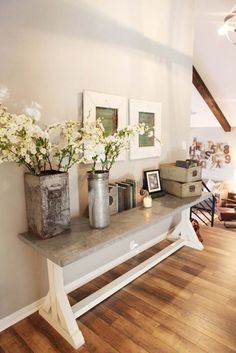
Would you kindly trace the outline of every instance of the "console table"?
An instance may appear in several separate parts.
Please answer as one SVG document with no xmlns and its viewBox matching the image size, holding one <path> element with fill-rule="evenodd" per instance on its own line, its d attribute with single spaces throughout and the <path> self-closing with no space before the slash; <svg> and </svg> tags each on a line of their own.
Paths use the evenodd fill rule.
<svg viewBox="0 0 236 353">
<path fill-rule="evenodd" d="M 85 341 L 76 321 L 77 318 L 150 269 L 183 246 L 187 246 L 201 251 L 204 247 L 199 241 L 193 229 L 189 219 L 190 207 L 209 198 L 210 193 L 203 193 L 200 197 L 182 199 L 169 195 L 153 200 L 153 208 L 138 207 L 112 216 L 110 227 L 100 230 L 90 228 L 86 218 L 82 218 L 72 221 L 71 231 L 50 239 L 42 240 L 32 234 L 26 233 L 19 235 L 20 239 L 33 248 L 47 259 L 49 287 L 49 291 L 39 312 L 74 348 L 79 348 Z M 74 305 L 70 305 L 67 294 L 132 257 L 156 244 L 167 237 L 166 233 L 148 240 L 141 245 L 131 241 L 129 250 L 121 255 L 115 256 L 113 260 L 83 276 L 71 284 L 64 286 L 63 268 L 68 265 L 80 260 L 102 249 L 109 249 L 110 245 L 119 244 L 129 236 L 140 232 L 144 238 L 148 229 L 155 229 L 161 221 L 180 214 L 180 221 L 168 237 L 172 241 L 170 245 L 105 286 Z"/>
</svg>

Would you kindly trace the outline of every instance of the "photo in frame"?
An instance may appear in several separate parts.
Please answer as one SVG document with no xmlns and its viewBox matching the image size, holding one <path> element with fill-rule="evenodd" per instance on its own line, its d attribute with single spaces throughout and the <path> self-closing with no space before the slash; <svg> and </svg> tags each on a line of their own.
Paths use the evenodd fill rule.
<svg viewBox="0 0 236 353">
<path fill-rule="evenodd" d="M 150 194 L 162 191 L 160 179 L 160 174 L 159 169 L 154 170 L 144 171 L 144 181 L 145 187 L 149 193 Z"/>
<path fill-rule="evenodd" d="M 145 101 L 133 99 L 129 99 L 129 110 L 130 124 L 132 125 L 141 123 L 145 123 L 149 127 L 149 131 L 143 135 L 139 135 L 131 141 L 130 150 L 130 159 L 141 159 L 146 158 L 157 157 L 161 155 L 161 146 L 160 142 L 161 138 L 161 103 L 157 102 Z"/>
<path fill-rule="evenodd" d="M 127 99 L 124 97 L 86 90 L 83 93 L 83 119 L 89 118 L 92 121 L 96 121 L 96 119 L 100 118 L 104 127 L 107 136 L 114 134 L 118 130 L 123 128 L 127 126 Z M 119 156 L 117 160 L 120 161 L 126 159 L 126 151 L 122 151 Z"/>
</svg>

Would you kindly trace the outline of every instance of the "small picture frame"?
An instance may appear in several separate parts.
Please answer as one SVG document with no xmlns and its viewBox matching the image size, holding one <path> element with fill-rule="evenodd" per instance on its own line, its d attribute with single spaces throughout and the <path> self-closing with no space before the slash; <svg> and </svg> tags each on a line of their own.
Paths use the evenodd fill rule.
<svg viewBox="0 0 236 353">
<path fill-rule="evenodd" d="M 159 169 L 154 170 L 144 171 L 145 181 L 145 186 L 150 194 L 162 191 L 160 179 L 160 174 Z"/>
</svg>

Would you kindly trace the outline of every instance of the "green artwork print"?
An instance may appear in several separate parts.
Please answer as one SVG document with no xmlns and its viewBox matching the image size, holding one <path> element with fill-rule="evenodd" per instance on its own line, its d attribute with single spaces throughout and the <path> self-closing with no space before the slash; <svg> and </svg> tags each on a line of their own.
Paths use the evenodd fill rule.
<svg viewBox="0 0 236 353">
<path fill-rule="evenodd" d="M 106 136 L 112 135 L 117 131 L 118 127 L 118 109 L 112 108 L 96 107 L 96 119 L 100 118 L 104 127 Z"/>
<path fill-rule="evenodd" d="M 154 113 L 144 112 L 139 112 L 139 123 L 144 123 L 149 127 L 149 131 L 143 134 L 144 135 L 139 135 L 139 147 L 147 147 L 154 146 L 154 135 L 155 119 L 155 115 Z M 153 136 L 149 136 L 150 132 L 154 133 L 153 134 Z"/>
</svg>

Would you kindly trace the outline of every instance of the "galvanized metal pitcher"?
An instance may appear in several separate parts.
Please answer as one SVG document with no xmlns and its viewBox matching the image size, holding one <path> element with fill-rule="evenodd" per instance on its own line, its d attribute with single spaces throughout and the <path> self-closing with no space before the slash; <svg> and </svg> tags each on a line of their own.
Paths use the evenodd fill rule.
<svg viewBox="0 0 236 353">
<path fill-rule="evenodd" d="M 109 172 L 104 171 L 100 171 L 90 172 L 92 171 L 87 172 L 88 182 L 88 196 L 89 216 L 89 220 L 91 228 L 103 228 L 107 227 L 110 223 L 109 202 L 109 189 L 108 184 L 109 176 Z"/>
</svg>

